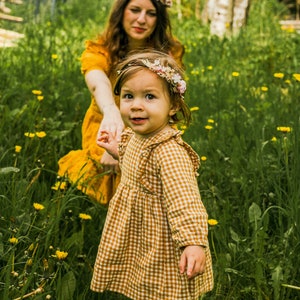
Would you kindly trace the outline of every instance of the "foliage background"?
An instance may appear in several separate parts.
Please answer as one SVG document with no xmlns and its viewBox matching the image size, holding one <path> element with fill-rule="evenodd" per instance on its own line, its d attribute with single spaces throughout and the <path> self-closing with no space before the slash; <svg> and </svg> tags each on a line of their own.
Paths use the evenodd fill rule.
<svg viewBox="0 0 300 300">
<path fill-rule="evenodd" d="M 218 221 L 218 225 L 210 226 L 209 237 L 214 261 L 215 289 L 203 299 L 300 299 L 299 267 L 300 215 L 299 156 L 300 35 L 293 30 L 281 30 L 279 20 L 286 13 L 285 8 L 274 0 L 252 0 L 247 27 L 237 37 L 221 39 L 209 35 L 209 30 L 194 18 L 194 1 L 183 1 L 183 20 L 177 20 L 175 7 L 170 10 L 175 35 L 186 45 L 185 61 L 188 89 L 187 101 L 193 110 L 193 124 L 184 132 L 184 138 L 195 148 L 202 160 L 199 179 L 199 187 L 210 218 Z M 80 68 L 79 58 L 86 39 L 95 37 L 102 30 L 112 1 L 74 0 L 56 2 L 56 7 L 52 6 L 53 1 L 27 1 L 25 5 L 12 7 L 14 13 L 23 17 L 23 24 L 0 23 L 4 28 L 26 33 L 16 48 L 0 48 L 0 204 L 0 299 L 20 299 L 31 295 L 36 299 L 125 299 L 112 293 L 94 294 L 88 289 L 93 265 L 106 214 L 106 208 L 92 201 L 73 187 L 55 186 L 58 181 L 56 174 L 58 159 L 70 150 L 80 148 L 81 140 L 81 123 L 90 99 Z M 33 203 L 40 203 L 45 209 L 35 209 Z M 80 218 L 81 213 L 88 215 L 91 219 Z M 35 133 L 31 139 L 24 133 Z M 60 253 L 67 253 L 67 258 L 61 258 Z M 19 153 L 14 146 L 22 146 Z M 34 89 L 42 94 L 33 94 Z"/>
</svg>

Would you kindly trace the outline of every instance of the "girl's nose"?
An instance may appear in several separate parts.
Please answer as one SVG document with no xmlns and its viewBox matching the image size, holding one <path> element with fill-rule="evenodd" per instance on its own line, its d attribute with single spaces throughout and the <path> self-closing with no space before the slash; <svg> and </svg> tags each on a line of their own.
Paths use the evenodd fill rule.
<svg viewBox="0 0 300 300">
<path fill-rule="evenodd" d="M 143 110 L 142 101 L 139 99 L 135 99 L 132 103 L 131 107 L 130 107 L 132 111 L 134 111 Z"/>
</svg>

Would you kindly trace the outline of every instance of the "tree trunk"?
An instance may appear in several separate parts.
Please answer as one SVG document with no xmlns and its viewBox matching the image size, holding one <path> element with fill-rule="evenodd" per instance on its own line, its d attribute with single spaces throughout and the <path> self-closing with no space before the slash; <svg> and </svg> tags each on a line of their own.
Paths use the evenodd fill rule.
<svg viewBox="0 0 300 300">
<path fill-rule="evenodd" d="M 202 20 L 204 24 L 210 23 L 210 31 L 212 35 L 216 35 L 220 37 L 224 37 L 225 35 L 238 34 L 242 26 L 246 25 L 247 13 L 250 2 L 250 0 L 207 0 L 204 9 L 202 13 Z"/>
<path fill-rule="evenodd" d="M 213 10 L 213 14 L 210 25 L 210 30 L 211 34 L 216 35 L 220 37 L 222 37 L 225 35 L 230 33 L 230 25 L 232 20 L 233 4 L 233 0 L 216 0 L 215 6 Z"/>
<path fill-rule="evenodd" d="M 249 3 L 250 0 L 235 0 L 234 3 L 233 14 L 232 27 L 232 31 L 233 35 L 237 35 L 240 31 L 240 30 L 246 23 L 248 9 Z"/>
</svg>

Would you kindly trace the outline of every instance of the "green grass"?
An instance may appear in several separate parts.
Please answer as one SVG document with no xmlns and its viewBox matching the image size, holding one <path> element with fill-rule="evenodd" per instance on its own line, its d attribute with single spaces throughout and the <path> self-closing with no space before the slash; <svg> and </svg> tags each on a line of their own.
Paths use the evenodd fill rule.
<svg viewBox="0 0 300 300">
<path fill-rule="evenodd" d="M 300 295 L 299 269 L 300 233 L 300 162 L 299 135 L 300 81 L 296 74 L 300 74 L 300 34 L 281 30 L 278 22 L 284 9 L 273 0 L 252 1 L 247 27 L 238 37 L 221 39 L 210 36 L 206 27 L 200 25 L 191 15 L 191 11 L 186 7 L 183 20 L 179 22 L 174 14 L 172 18 L 175 35 L 186 45 L 185 65 L 188 82 L 187 102 L 194 108 L 192 125 L 185 130 L 184 137 L 195 149 L 202 159 L 199 182 L 202 197 L 210 218 L 218 221 L 217 225 L 209 227 L 209 237 L 214 261 L 215 289 L 203 299 L 298 299 Z M 82 119 L 91 99 L 80 71 L 79 57 L 84 48 L 84 40 L 95 36 L 103 27 L 108 13 L 110 1 L 87 1 L 71 0 L 64 3 L 58 2 L 56 11 L 51 13 L 51 1 L 45 1 L 37 15 L 34 0 L 14 10 L 25 19 L 24 25 L 0 23 L 27 35 L 16 48 L 0 48 L 0 262 L 0 299 L 15 299 L 34 292 L 39 287 L 44 288 L 41 293 L 34 295 L 34 299 L 44 299 L 48 294 L 54 299 L 126 299 L 113 293 L 97 295 L 89 290 L 93 265 L 106 214 L 106 208 L 90 200 L 73 187 L 54 189 L 58 159 L 72 149 L 80 148 Z M 69 253 L 64 260 L 58 259 L 56 250 Z M 91 220 L 80 219 L 79 213 L 89 214 Z M 35 210 L 33 203 L 43 204 L 44 210 Z M 34 138 L 26 137 L 24 133 L 35 133 Z M 20 153 L 15 151 L 15 146 L 22 146 Z M 41 91 L 41 95 L 33 94 L 33 90 Z"/>
</svg>

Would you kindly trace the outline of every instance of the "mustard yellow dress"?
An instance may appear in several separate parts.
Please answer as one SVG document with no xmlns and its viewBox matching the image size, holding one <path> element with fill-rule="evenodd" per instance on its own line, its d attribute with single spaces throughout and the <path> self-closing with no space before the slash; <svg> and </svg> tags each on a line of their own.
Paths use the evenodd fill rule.
<svg viewBox="0 0 300 300">
<path fill-rule="evenodd" d="M 59 176 L 66 176 L 69 181 L 77 186 L 77 188 L 101 204 L 107 204 L 115 192 L 120 180 L 120 174 L 104 174 L 102 166 L 100 163 L 101 158 L 105 150 L 96 144 L 96 139 L 98 130 L 103 117 L 93 96 L 90 105 L 84 117 L 82 128 L 82 149 L 71 151 L 60 159 L 58 163 L 59 168 L 58 173 Z M 86 47 L 81 57 L 81 70 L 83 75 L 92 70 L 101 70 L 105 72 L 113 85 L 114 74 L 111 74 L 112 65 L 109 52 L 102 44 L 102 40 L 100 38 L 97 42 L 91 41 L 86 41 Z M 171 55 L 181 64 L 183 49 L 179 47 L 171 51 Z M 119 104 L 119 98 L 115 97 L 116 104 Z"/>
<path fill-rule="evenodd" d="M 197 300 L 200 295 L 209 291 L 213 288 L 213 275 L 211 255 L 208 240 L 207 212 L 202 202 L 196 178 L 199 165 L 199 158 L 195 151 L 181 139 L 181 132 L 174 129 L 162 131 L 149 138 L 144 138 L 134 135 L 131 129 L 126 129 L 122 135 L 119 152 L 122 175 L 121 181 L 114 196 L 111 200 L 94 267 L 91 289 L 97 292 L 108 290 L 118 292 L 134 300 Z M 205 247 L 206 259 L 205 273 L 189 280 L 185 275 L 179 273 L 179 261 L 184 247 L 189 245 L 201 245 Z"/>
</svg>

